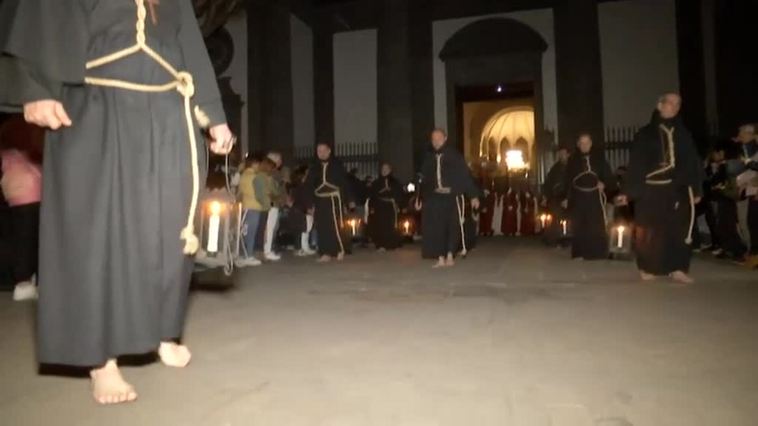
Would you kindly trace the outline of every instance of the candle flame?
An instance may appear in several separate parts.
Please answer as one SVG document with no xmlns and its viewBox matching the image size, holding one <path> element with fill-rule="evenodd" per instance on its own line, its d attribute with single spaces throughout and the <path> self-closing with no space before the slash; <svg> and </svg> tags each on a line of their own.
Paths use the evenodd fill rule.
<svg viewBox="0 0 758 426">
<path fill-rule="evenodd" d="M 210 203 L 210 211 L 212 215 L 219 215 L 221 212 L 222 208 L 221 203 L 217 202 L 218 201 L 214 201 Z"/>
</svg>

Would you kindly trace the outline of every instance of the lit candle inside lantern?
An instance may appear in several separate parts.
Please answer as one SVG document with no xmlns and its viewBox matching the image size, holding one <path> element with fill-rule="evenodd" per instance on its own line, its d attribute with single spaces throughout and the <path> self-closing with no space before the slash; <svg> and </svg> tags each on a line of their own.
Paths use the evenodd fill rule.
<svg viewBox="0 0 758 426">
<path fill-rule="evenodd" d="M 410 221 L 406 220 L 403 224 L 404 231 L 406 235 L 410 234 Z"/>
<path fill-rule="evenodd" d="M 567 235 L 567 221 L 562 219 L 560 223 L 562 228 L 562 233 L 564 236 Z"/>
<path fill-rule="evenodd" d="M 221 203 L 214 201 L 210 205 L 210 210 L 208 238 L 207 249 L 208 253 L 217 253 L 219 250 L 219 234 L 221 218 L 220 216 L 221 210 Z"/>
<path fill-rule="evenodd" d="M 622 249 L 623 245 L 623 236 L 625 229 L 624 225 L 619 225 L 617 228 L 617 247 Z"/>
<path fill-rule="evenodd" d="M 547 215 L 543 213 L 540 217 L 541 228 L 544 229 L 546 226 L 547 219 Z"/>
<path fill-rule="evenodd" d="M 349 222 L 352 232 L 352 236 L 355 236 L 357 232 L 357 222 L 355 219 L 351 219 Z"/>
</svg>

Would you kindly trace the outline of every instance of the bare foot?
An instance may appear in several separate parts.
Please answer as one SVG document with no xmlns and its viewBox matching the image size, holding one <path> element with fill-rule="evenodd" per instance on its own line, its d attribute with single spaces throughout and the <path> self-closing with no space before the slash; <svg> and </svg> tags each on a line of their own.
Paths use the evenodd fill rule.
<svg viewBox="0 0 758 426">
<path fill-rule="evenodd" d="M 337 261 L 343 261 L 345 256 L 345 253 L 343 252 L 341 253 L 339 253 L 337 257 Z"/>
<path fill-rule="evenodd" d="M 173 342 L 162 342 L 158 350 L 159 356 L 164 365 L 177 368 L 183 368 L 187 366 L 191 359 L 191 353 L 187 347 Z"/>
<path fill-rule="evenodd" d="M 90 370 L 92 391 L 94 399 L 100 404 L 107 405 L 131 402 L 137 399 L 137 394 L 134 388 L 128 383 L 124 379 L 120 372 L 115 360 L 109 360 L 102 368 Z"/>
<path fill-rule="evenodd" d="M 447 267 L 451 267 L 455 266 L 455 261 L 453 256 L 448 256 L 446 260 L 445 261 L 445 266 Z"/>
<path fill-rule="evenodd" d="M 675 271 L 670 274 L 671 278 L 676 282 L 684 284 L 691 284 L 695 282 L 691 277 L 684 272 L 682 271 Z"/>
<path fill-rule="evenodd" d="M 643 281 L 651 281 L 655 280 L 655 276 L 644 271 L 641 271 L 640 269 L 639 273 L 642 280 Z"/>
<path fill-rule="evenodd" d="M 331 261 L 332 259 L 332 257 L 327 255 L 324 255 L 317 259 L 318 264 L 319 263 L 327 263 Z"/>
<path fill-rule="evenodd" d="M 437 263 L 435 263 L 433 267 L 434 269 L 446 267 L 445 259 L 442 257 L 440 257 Z"/>
</svg>

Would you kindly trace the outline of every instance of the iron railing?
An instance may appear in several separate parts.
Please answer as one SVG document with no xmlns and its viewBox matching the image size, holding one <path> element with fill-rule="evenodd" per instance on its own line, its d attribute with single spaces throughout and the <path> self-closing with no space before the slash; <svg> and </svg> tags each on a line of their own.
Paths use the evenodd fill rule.
<svg viewBox="0 0 758 426">
<path fill-rule="evenodd" d="M 377 176 L 379 171 L 378 146 L 376 142 L 351 142 L 349 143 L 339 143 L 335 145 L 334 153 L 343 163 L 347 171 L 358 169 L 357 175 L 361 177 L 370 176 Z M 295 157 L 298 163 L 303 164 L 307 163 L 313 159 L 315 155 L 315 148 L 311 146 L 302 146 L 295 149 Z"/>
<path fill-rule="evenodd" d="M 377 176 L 379 167 L 378 150 L 378 143 L 362 141 L 358 142 L 338 143 L 335 147 L 335 155 L 344 163 L 346 170 L 357 169 L 359 176 Z M 631 144 L 640 126 L 620 126 L 605 128 L 605 154 L 610 167 L 614 170 L 620 166 L 627 165 L 629 161 Z M 554 132 L 550 129 L 545 129 L 543 141 L 547 143 L 537 154 L 538 158 L 535 178 L 540 184 L 555 160 L 554 153 L 557 146 L 553 137 Z M 315 155 L 315 148 L 311 146 L 302 146 L 295 149 L 295 158 L 300 165 L 311 161 Z"/>
</svg>

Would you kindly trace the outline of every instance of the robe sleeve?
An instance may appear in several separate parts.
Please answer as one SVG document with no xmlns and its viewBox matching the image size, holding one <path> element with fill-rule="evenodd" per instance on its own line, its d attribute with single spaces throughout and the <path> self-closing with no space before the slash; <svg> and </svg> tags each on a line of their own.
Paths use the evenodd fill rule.
<svg viewBox="0 0 758 426">
<path fill-rule="evenodd" d="M 578 158 L 576 153 L 572 153 L 570 156 L 567 164 L 565 173 L 563 177 L 564 181 L 565 194 L 563 197 L 562 201 L 566 200 L 570 201 L 573 195 L 574 183 L 573 181 L 579 172 L 579 167 L 577 159 Z"/>
<path fill-rule="evenodd" d="M 601 165 L 599 177 L 601 182 L 605 185 L 605 190 L 606 194 L 612 194 L 616 192 L 618 183 L 608 163 L 601 155 L 600 160 Z"/>
<path fill-rule="evenodd" d="M 331 172 L 333 173 L 332 178 L 335 182 L 334 183 L 340 188 L 344 203 L 355 203 L 355 195 L 351 184 L 347 177 L 347 173 L 342 162 L 334 158 L 330 163 Z"/>
<path fill-rule="evenodd" d="M 684 166 L 680 173 L 677 169 L 677 173 L 680 177 L 680 183 L 691 188 L 695 196 L 702 197 L 703 193 L 703 183 L 705 179 L 703 168 L 701 166 L 701 161 L 695 145 L 694 140 L 690 133 L 685 129 L 682 139 L 682 151 L 678 153 L 679 161 L 684 161 Z"/>
<path fill-rule="evenodd" d="M 50 81 L 46 84 L 40 83 L 37 79 L 32 76 L 32 73 L 22 61 L 16 58 L 2 54 L 0 57 L 0 81 L 4 82 L 0 87 L 0 111 L 7 112 L 20 112 L 25 103 L 46 99 L 55 99 L 54 93 L 59 91 L 51 88 Z"/>
<path fill-rule="evenodd" d="M 180 4 L 182 16 L 181 27 L 179 33 L 179 40 L 188 72 L 194 77 L 195 93 L 193 100 L 196 118 L 202 127 L 210 127 L 227 122 L 215 74 L 201 33 L 190 0 L 181 0 Z"/>
<path fill-rule="evenodd" d="M 314 204 L 314 193 L 316 186 L 316 178 L 315 178 L 317 171 L 314 169 L 319 165 L 316 163 L 314 163 L 306 170 L 304 179 L 300 189 L 302 197 L 302 201 L 304 206 L 306 210 L 312 208 Z"/>
<path fill-rule="evenodd" d="M 395 179 L 391 179 L 391 188 L 393 197 L 397 204 L 405 204 L 405 194 L 402 185 Z"/>
<path fill-rule="evenodd" d="M 84 79 L 86 56 L 86 49 L 89 39 L 86 15 L 90 0 L 4 0 L 0 8 L 0 52 L 3 56 L 0 60 L 0 71 L 4 81 L 11 81 L 4 89 L 0 90 L 0 104 L 4 109 L 17 108 L 28 102 L 45 99 L 59 99 L 63 84 L 82 84 Z"/>
<path fill-rule="evenodd" d="M 453 165 L 455 172 L 455 179 L 460 182 L 460 192 L 471 198 L 480 198 L 482 194 L 480 189 L 476 183 L 474 178 L 463 156 L 456 151 L 451 150 L 452 153 Z"/>
<path fill-rule="evenodd" d="M 557 170 L 556 172 L 557 164 L 552 167 L 549 171 L 543 184 L 542 193 L 544 197 L 548 199 L 552 199 L 554 195 L 553 193 L 554 181 L 556 178 Z"/>
<path fill-rule="evenodd" d="M 418 197 L 428 196 L 434 189 L 434 181 L 437 179 L 434 175 L 435 171 L 434 159 L 433 155 L 429 154 L 426 157 L 421 170 L 421 180 L 418 184 L 417 198 Z"/>
<path fill-rule="evenodd" d="M 630 156 L 630 160 L 625 178 L 623 187 L 621 189 L 622 193 L 632 199 L 636 199 L 640 197 L 642 193 L 642 189 L 645 183 L 645 176 L 647 172 L 645 168 L 645 155 L 644 136 L 643 131 L 639 131 L 635 137 L 632 143 Z"/>
</svg>

